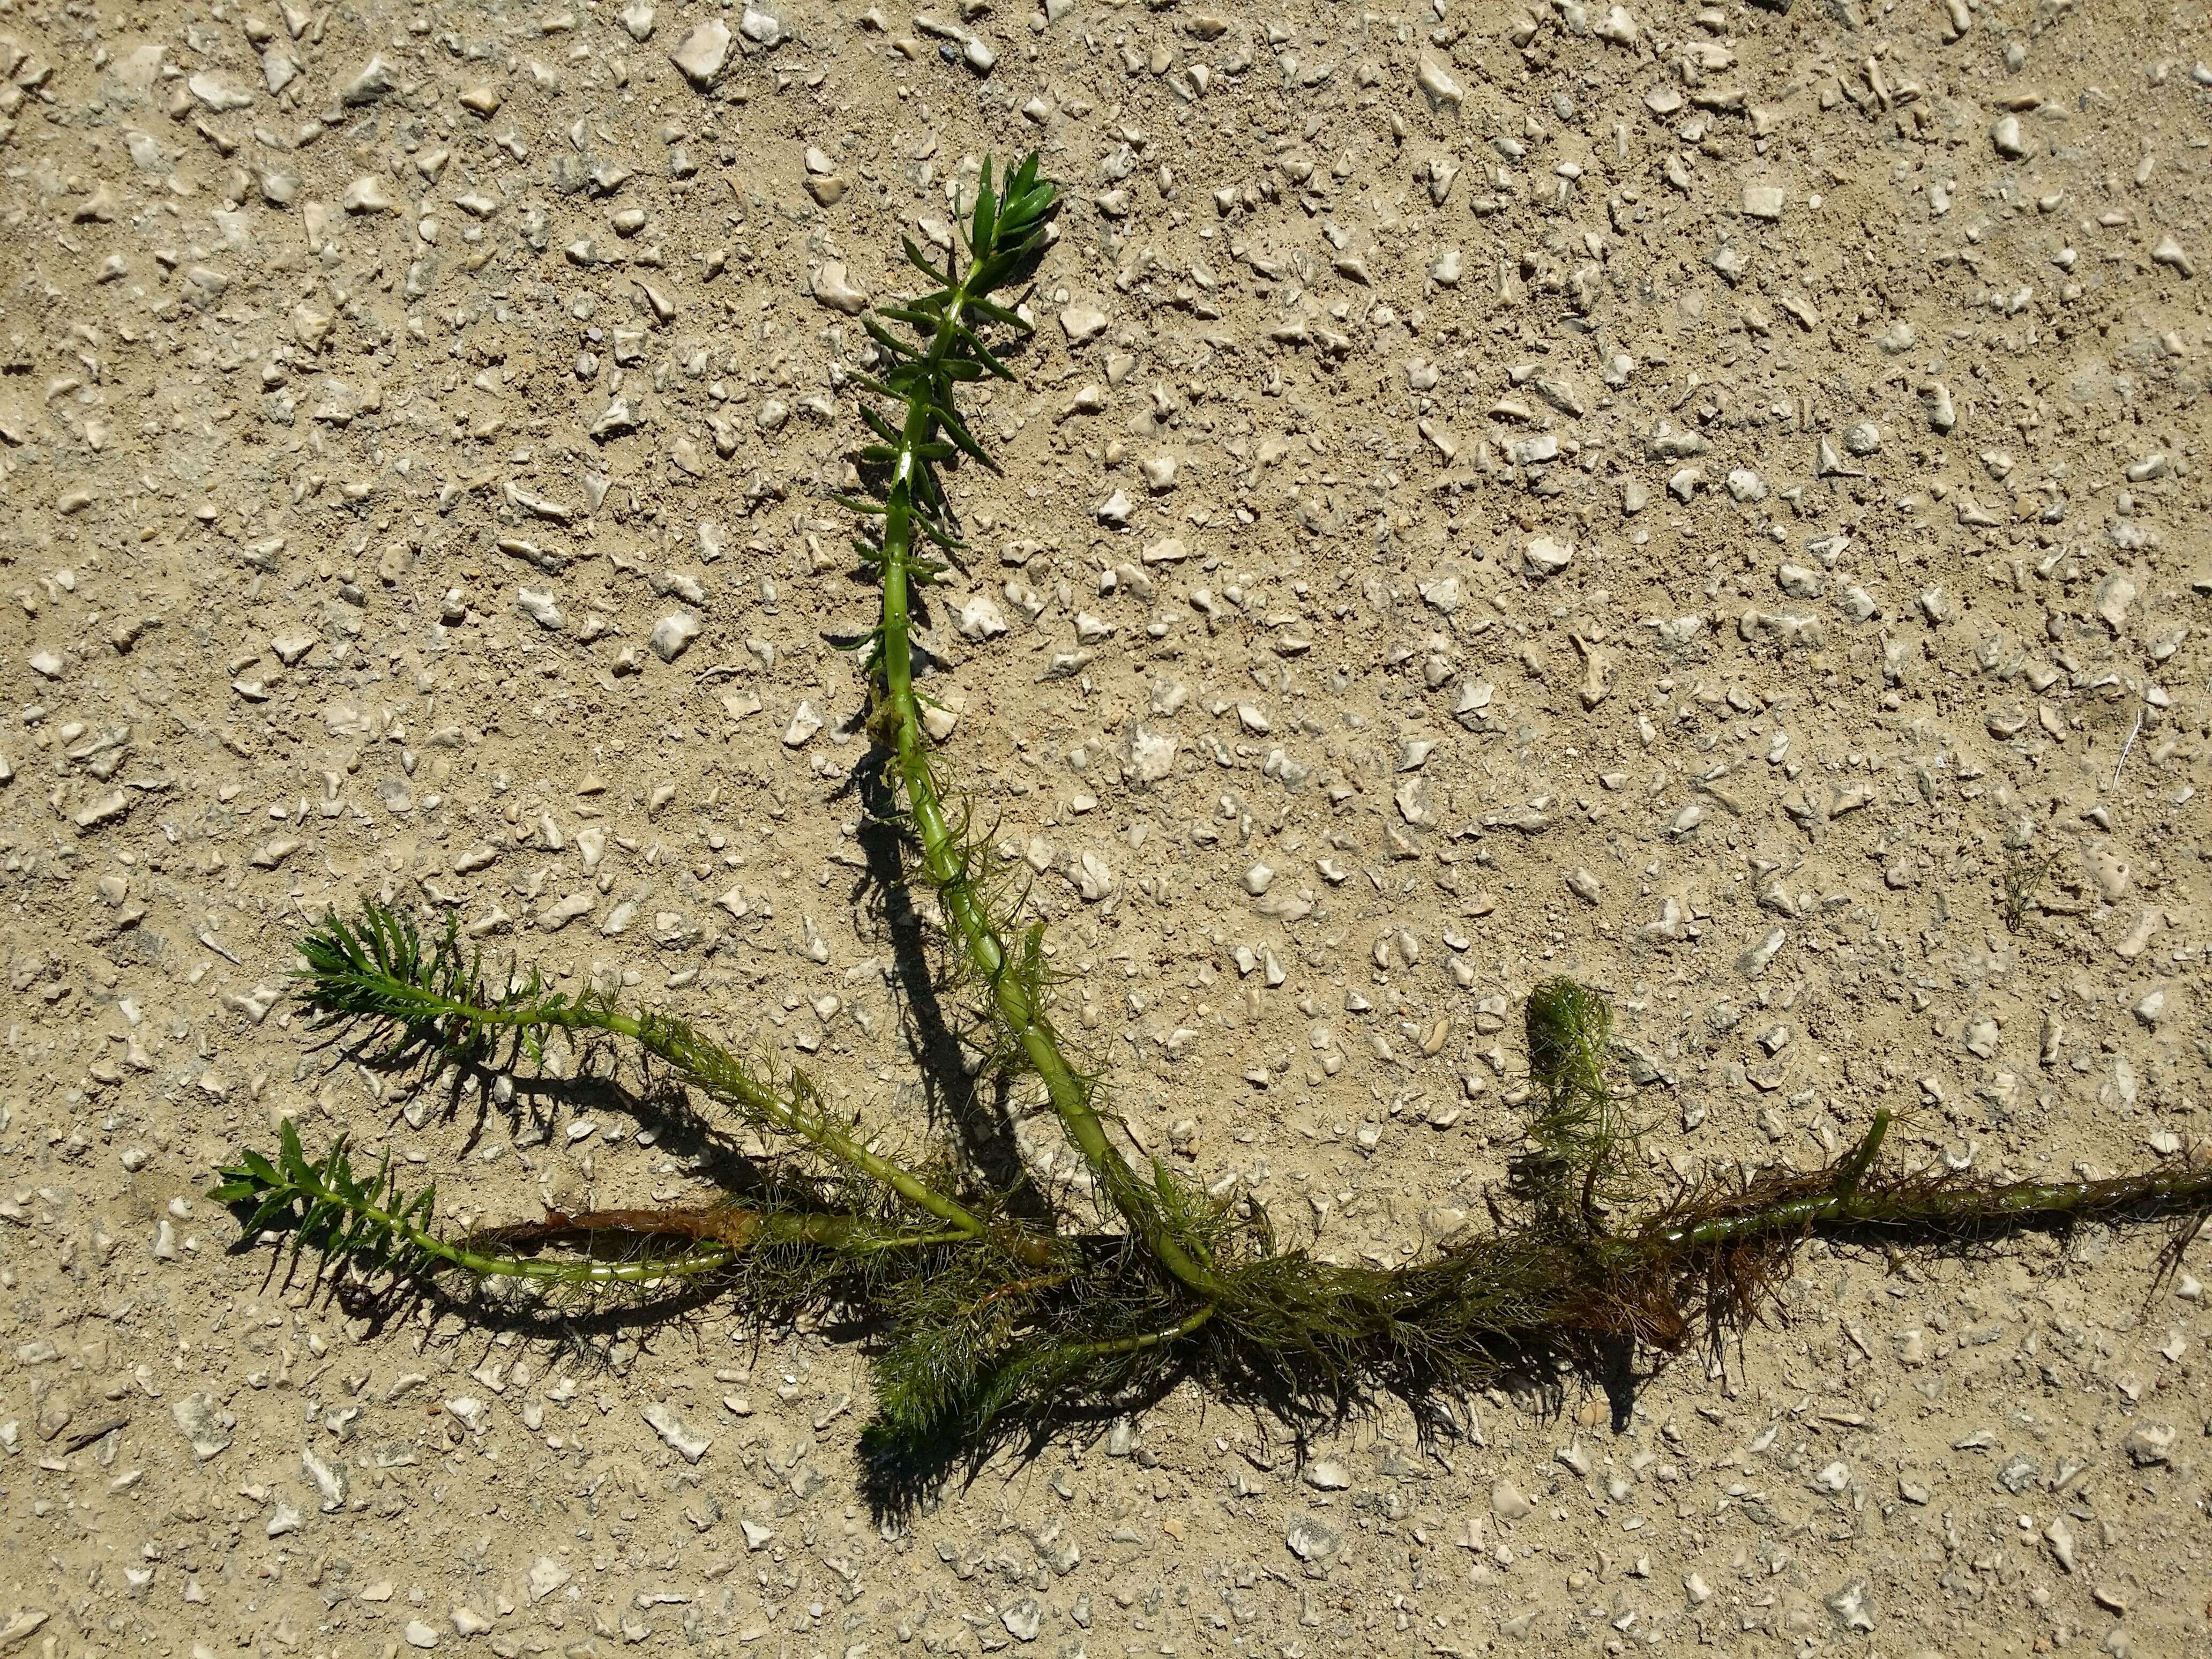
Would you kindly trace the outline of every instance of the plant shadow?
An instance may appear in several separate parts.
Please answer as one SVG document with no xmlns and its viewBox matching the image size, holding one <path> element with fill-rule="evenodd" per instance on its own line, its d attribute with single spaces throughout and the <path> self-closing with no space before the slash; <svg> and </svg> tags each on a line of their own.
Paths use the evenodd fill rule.
<svg viewBox="0 0 2212 1659">
<path fill-rule="evenodd" d="M 1025 1223 L 1045 1225 L 1056 1219 L 1050 1195 L 1036 1182 L 1021 1152 L 1011 1110 L 1011 1085 L 1002 1067 L 975 1065 L 938 989 L 949 966 L 915 903 L 905 871 L 914 850 L 901 823 L 890 751 L 878 744 L 856 766 L 842 791 L 857 794 L 865 815 L 858 835 L 866 866 L 850 895 L 854 902 L 872 914 L 893 951 L 890 979 L 896 991 L 909 1051 L 921 1068 L 929 1117 L 950 1128 L 964 1182 L 990 1194 L 999 1210 Z"/>
<path fill-rule="evenodd" d="M 1257 1468 L 1304 1470 L 1316 1443 L 1360 1420 L 1377 1418 L 1394 1404 L 1411 1416 L 1419 1451 L 1450 1468 L 1449 1447 L 1477 1443 L 1475 1395 L 1461 1367 L 1401 1361 L 1325 1376 L 1267 1352 L 1233 1341 L 1200 1343 L 1123 1387 L 1051 1403 L 1006 1410 L 981 1435 L 949 1431 L 921 1439 L 863 1433 L 860 1490 L 878 1524 L 902 1524 L 995 1471 L 1012 1473 L 1067 1439 L 1091 1445 L 1189 1389 L 1211 1409 L 1226 1412 L 1253 1436 L 1239 1452 Z M 1500 1340 L 1485 1357 L 1490 1372 L 1480 1393 L 1512 1400 L 1546 1416 L 1557 1416 L 1573 1400 L 1596 1390 L 1605 1393 L 1617 1432 L 1633 1411 L 1634 1391 L 1649 1376 L 1545 1338 L 1524 1341 Z"/>
<path fill-rule="evenodd" d="M 550 1144 L 560 1123 L 592 1112 L 623 1114 L 651 1131 L 656 1148 L 672 1158 L 688 1160 L 691 1170 L 727 1197 L 823 1200 L 833 1183 L 814 1179 L 786 1158 L 750 1152 L 725 1126 L 699 1112 L 688 1091 L 661 1074 L 649 1057 L 632 1058 L 627 1063 L 641 1073 L 640 1087 L 619 1079 L 624 1059 L 613 1040 L 596 1036 L 579 1047 L 572 1074 L 562 1076 L 524 1068 L 520 1054 L 495 1054 L 450 1065 L 426 1047 L 344 1043 L 334 1037 L 323 1046 L 340 1064 L 355 1064 L 397 1085 L 379 1102 L 391 1126 L 401 1121 L 419 1129 L 429 1118 L 410 1109 L 435 1093 L 443 1097 L 438 1115 L 450 1122 L 470 1112 L 469 1126 L 457 1155 L 465 1158 L 478 1150 L 491 1123 L 503 1120 L 510 1139 L 519 1150 Z"/>
</svg>

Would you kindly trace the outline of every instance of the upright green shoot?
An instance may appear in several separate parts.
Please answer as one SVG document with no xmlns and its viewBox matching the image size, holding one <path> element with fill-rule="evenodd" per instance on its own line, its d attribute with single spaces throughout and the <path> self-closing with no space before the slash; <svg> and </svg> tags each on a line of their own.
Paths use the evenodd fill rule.
<svg viewBox="0 0 2212 1659">
<path fill-rule="evenodd" d="M 945 565 L 916 550 L 915 536 L 950 556 L 961 544 L 939 467 L 958 453 L 998 471 L 957 414 L 953 388 L 987 373 L 1007 380 L 1012 374 L 983 342 L 989 327 L 1026 335 L 1030 321 L 989 296 L 1030 277 L 1048 242 L 1058 188 L 1040 178 L 1034 153 L 994 189 L 988 161 L 978 183 L 964 273 L 950 249 L 941 269 L 908 240 L 907 258 L 938 286 L 881 314 L 914 328 L 919 338 L 910 343 L 872 319 L 867 331 L 887 363 L 877 377 L 859 377 L 862 390 L 891 402 L 895 416 L 866 409 L 863 420 L 886 441 L 863 448 L 860 459 L 882 473 L 877 497 L 853 504 L 879 531 L 878 540 L 857 544 L 881 580 L 881 617 L 870 642 L 880 723 L 893 750 L 924 877 L 937 894 L 952 942 L 983 988 L 1009 1053 L 1041 1080 L 1059 1121 L 1123 1218 L 1173 1277 L 1201 1297 L 1217 1297 L 1219 1285 L 1192 1249 L 1167 1225 L 1156 1197 L 1109 1139 L 1092 1102 L 1093 1081 L 1070 1062 L 1046 1006 L 1040 956 L 1009 950 L 1010 920 L 995 915 L 977 878 L 978 851 L 962 835 L 939 779 L 914 682 L 911 592 L 939 578 Z"/>
</svg>

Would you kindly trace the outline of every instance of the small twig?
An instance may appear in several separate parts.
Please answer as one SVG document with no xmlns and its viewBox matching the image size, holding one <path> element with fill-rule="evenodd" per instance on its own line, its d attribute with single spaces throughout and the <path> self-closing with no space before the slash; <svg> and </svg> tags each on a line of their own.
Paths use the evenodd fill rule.
<svg viewBox="0 0 2212 1659">
<path fill-rule="evenodd" d="M 57 1455 L 66 1456 L 93 1444 L 111 1433 L 127 1425 L 131 1418 L 128 1412 L 118 1410 L 107 1413 L 81 1426 L 76 1427 L 55 1449 Z"/>
<path fill-rule="evenodd" d="M 2004 897 L 2000 914 L 2008 931 L 2017 933 L 2025 926 L 2029 910 L 2033 908 L 2051 912 L 2053 906 L 2038 903 L 2035 895 L 2058 856 L 2056 850 L 2039 857 L 2029 848 L 2022 848 L 2008 859 L 2001 879 Z"/>
<path fill-rule="evenodd" d="M 2114 770 L 2112 787 L 2117 788 L 2121 769 L 2142 728 L 2143 719 L 2143 708 L 2139 704 L 2133 726 L 2124 744 Z"/>
</svg>

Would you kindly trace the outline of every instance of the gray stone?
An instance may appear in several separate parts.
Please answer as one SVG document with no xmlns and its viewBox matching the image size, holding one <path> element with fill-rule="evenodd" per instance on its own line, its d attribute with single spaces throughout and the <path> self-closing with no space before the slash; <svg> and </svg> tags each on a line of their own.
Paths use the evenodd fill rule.
<svg viewBox="0 0 2212 1659">
<path fill-rule="evenodd" d="M 2137 1425 L 2127 1437 L 2125 1448 L 2131 1462 L 2138 1468 L 2167 1464 L 2172 1462 L 2178 1438 L 2176 1431 L 2169 1423 L 2147 1423 Z"/>
<path fill-rule="evenodd" d="M 549 590 L 524 587 L 518 592 L 516 607 L 548 631 L 559 632 L 564 626 L 564 617 L 558 608 L 554 594 Z"/>
<path fill-rule="evenodd" d="M 653 625 L 649 641 L 652 650 L 665 662 L 672 662 L 683 654 L 701 631 L 701 623 L 689 613 L 678 611 L 663 617 Z"/>
<path fill-rule="evenodd" d="M 1094 307 L 1084 304 L 1074 304 L 1063 308 L 1060 315 L 1060 323 L 1071 345 L 1084 345 L 1103 332 L 1109 321 L 1103 312 Z"/>
<path fill-rule="evenodd" d="M 802 746 L 823 727 L 823 717 L 816 711 L 810 702 L 802 700 L 798 705 L 781 739 L 785 745 L 794 749 Z"/>
<path fill-rule="evenodd" d="M 375 102 L 392 91 L 396 83 L 392 66 L 380 54 L 374 54 L 340 87 L 340 101 L 348 106 L 358 106 Z"/>
<path fill-rule="evenodd" d="M 696 1464 L 702 1459 L 711 1444 L 711 1437 L 694 1429 L 665 1401 L 641 1408 L 641 1415 L 666 1444 L 689 1463 Z"/>
<path fill-rule="evenodd" d="M 1782 216 L 1785 197 L 1784 190 L 1780 186 L 1764 185 L 1746 185 L 1742 191 L 1742 210 L 1747 217 L 1767 221 L 1778 221 Z"/>
<path fill-rule="evenodd" d="M 1567 568 L 1573 559 L 1574 549 L 1571 544 L 1565 544 L 1547 537 L 1539 537 L 1528 541 L 1523 550 L 1524 563 L 1528 573 L 1540 578 L 1547 578 L 1557 574 Z"/>
<path fill-rule="evenodd" d="M 302 1450 L 302 1470 L 317 1487 L 320 1498 L 320 1509 L 326 1514 L 344 1508 L 348 1490 L 348 1478 L 344 1464 L 326 1462 L 310 1447 Z"/>
<path fill-rule="evenodd" d="M 855 285 L 849 280 L 847 268 L 842 262 L 830 261 L 819 267 L 814 274 L 812 284 L 814 297 L 825 307 L 848 315 L 858 315 L 867 308 L 870 297 L 867 291 Z"/>
<path fill-rule="evenodd" d="M 1000 1614 L 1000 1621 L 1010 1634 L 1024 1644 L 1036 1641 L 1042 1627 L 1042 1609 L 1034 1596 L 1027 1596 L 1002 1609 Z"/>
<path fill-rule="evenodd" d="M 1421 60 L 1417 73 L 1417 83 L 1433 110 L 1450 109 L 1457 112 L 1463 103 L 1464 94 L 1460 83 L 1440 64 L 1431 58 L 1424 57 Z"/>
</svg>

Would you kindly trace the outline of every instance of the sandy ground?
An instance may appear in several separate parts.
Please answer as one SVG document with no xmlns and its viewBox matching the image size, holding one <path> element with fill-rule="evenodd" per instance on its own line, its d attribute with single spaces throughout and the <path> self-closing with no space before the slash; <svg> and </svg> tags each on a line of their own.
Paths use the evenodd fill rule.
<svg viewBox="0 0 2212 1659">
<path fill-rule="evenodd" d="M 314 1146 L 343 1130 L 438 1182 L 449 1221 L 706 1194 L 698 1161 L 616 1100 L 532 1085 L 451 1115 L 319 1048 L 282 990 L 307 921 L 367 890 L 435 913 L 575 986 L 611 982 L 816 1071 L 872 1124 L 921 1110 L 892 945 L 866 898 L 856 669 L 823 637 L 870 614 L 826 494 L 846 473 L 862 299 L 899 291 L 898 233 L 938 240 L 982 156 L 1037 146 L 1072 198 L 1035 299 L 1039 342 L 974 417 L 1007 475 L 961 475 L 975 558 L 931 635 L 959 719 L 946 750 L 1053 927 L 1069 1024 L 1104 1058 L 1136 1133 L 1206 1181 L 1241 1178 L 1325 1254 L 1391 1262 L 1472 1224 L 1514 1141 L 1525 990 L 1569 971 L 1616 996 L 1655 1182 L 1832 1153 L 1888 1101 L 1911 1157 L 2027 1174 L 2154 1164 L 2206 1134 L 2208 592 L 2203 393 L 2212 42 L 2197 8 L 2052 3 L 1462 6 L 892 6 L 0 4 L 1 830 L 9 991 L 0 1110 L 0 1652 L 30 1654 L 757 1653 L 1344 1654 L 2203 1652 L 2208 1634 L 2205 1245 L 2154 1288 L 2154 1234 L 2013 1245 L 1972 1266 L 1815 1258 L 1720 1376 L 1680 1365 L 1613 1432 L 1601 1400 L 1483 1401 L 1467 1441 L 1427 1449 L 1388 1410 L 1293 1462 L 1247 1418 L 1193 1396 L 985 1475 L 903 1526 L 878 1526 L 855 1484 L 864 1358 L 816 1333 L 751 1346 L 740 1309 L 562 1343 L 427 1313 L 376 1327 L 276 1284 L 204 1193 L 211 1166 L 291 1115 Z"/>
</svg>

